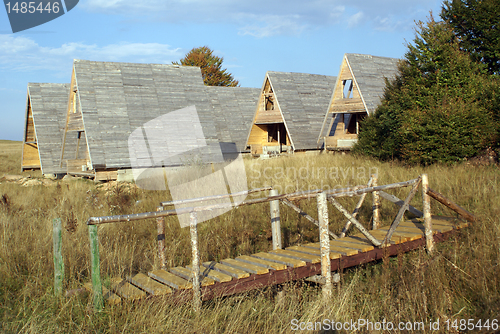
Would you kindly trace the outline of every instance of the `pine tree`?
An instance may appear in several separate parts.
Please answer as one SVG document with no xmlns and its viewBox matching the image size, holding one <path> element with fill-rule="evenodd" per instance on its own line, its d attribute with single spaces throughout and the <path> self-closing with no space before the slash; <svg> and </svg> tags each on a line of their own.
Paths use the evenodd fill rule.
<svg viewBox="0 0 500 334">
<path fill-rule="evenodd" d="M 454 34 L 458 37 L 460 46 L 464 50 L 469 53 L 475 61 L 485 63 L 488 67 L 490 74 L 500 74 L 500 4 L 498 0 L 446 0 L 443 5 L 441 14 L 441 18 L 446 21 L 448 25 L 452 27 Z"/>
<path fill-rule="evenodd" d="M 232 74 L 228 73 L 226 69 L 222 69 L 223 58 L 214 55 L 212 50 L 206 46 L 194 48 L 185 55 L 185 57 L 180 60 L 180 65 L 191 66 L 196 66 L 201 68 L 203 78 L 205 85 L 212 86 L 223 86 L 234 87 L 239 86 L 239 82 L 233 78 Z M 173 62 L 173 64 L 179 65 L 179 62 Z"/>
<path fill-rule="evenodd" d="M 495 122 L 492 109 L 496 98 L 492 92 L 498 91 L 498 82 L 490 79 L 485 65 L 472 61 L 468 53 L 461 50 L 458 40 L 449 26 L 444 22 L 437 22 L 431 17 L 426 24 L 419 22 L 417 26 L 417 35 L 413 44 L 409 44 L 405 59 L 400 62 L 398 75 L 394 81 L 387 83 L 384 97 L 374 116 L 368 117 L 362 125 L 355 151 L 371 155 L 381 159 L 397 158 L 412 164 L 430 164 L 436 162 L 451 162 L 474 156 L 497 141 L 498 122 Z"/>
</svg>

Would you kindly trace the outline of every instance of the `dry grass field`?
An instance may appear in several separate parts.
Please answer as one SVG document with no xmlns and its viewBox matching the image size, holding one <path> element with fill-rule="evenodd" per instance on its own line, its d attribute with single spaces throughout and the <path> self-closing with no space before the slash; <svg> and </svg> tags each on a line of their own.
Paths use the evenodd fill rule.
<svg viewBox="0 0 500 334">
<path fill-rule="evenodd" d="M 1 178 L 5 175 L 20 174 L 21 142 L 0 141 L 0 333 L 294 333 L 294 324 L 330 320 L 341 322 L 359 321 L 405 323 L 424 322 L 425 330 L 407 331 L 372 331 L 358 328 L 357 332 L 426 333 L 460 332 L 460 319 L 490 320 L 500 319 L 500 172 L 497 166 L 474 166 L 466 164 L 409 168 L 397 163 L 384 163 L 349 155 L 301 155 L 265 160 L 245 159 L 249 188 L 271 185 L 285 192 L 366 184 L 370 173 L 378 171 L 379 185 L 413 179 L 423 172 L 428 173 L 431 187 L 477 215 L 479 222 L 437 245 L 437 251 L 431 256 L 422 249 L 344 271 L 331 299 L 325 304 L 321 298 L 321 287 L 300 281 L 206 302 L 199 314 L 193 313 L 190 304 L 175 303 L 165 297 L 107 307 L 101 312 L 94 312 L 91 299 L 84 294 L 56 298 L 53 291 L 52 220 L 61 217 L 63 224 L 63 255 L 65 263 L 64 290 L 78 289 L 89 280 L 89 246 L 86 220 L 91 216 L 154 211 L 159 202 L 171 199 L 167 192 L 141 190 L 130 184 L 96 184 L 88 180 L 54 181 L 28 186 Z M 214 260 L 271 249 L 271 237 L 269 203 L 236 209 L 199 225 L 201 261 Z M 104 282 L 111 277 L 147 271 L 159 267 L 156 245 L 156 222 L 151 220 L 99 226 L 101 271 Z M 166 258 L 169 266 L 187 265 L 190 261 L 189 229 L 181 229 L 175 217 L 166 219 Z M 318 240 L 318 229 L 290 209 L 281 206 L 283 246 Z M 387 225 L 398 210 L 392 203 L 383 202 L 381 215 Z M 330 206 L 331 229 L 337 232 L 346 220 Z M 315 201 L 304 200 L 298 203 L 303 210 L 317 217 Z M 371 217 L 369 196 L 358 219 L 367 224 Z M 456 215 L 439 204 L 432 202 L 433 214 Z M 351 211 L 358 198 L 348 198 L 341 201 Z M 41 172 L 24 172 L 23 176 L 41 180 Z M 456 328 L 446 328 L 445 320 L 458 320 Z M 439 330 L 431 331 L 428 324 L 440 320 Z M 421 198 L 418 194 L 411 203 L 420 209 Z M 393 192 L 404 199 L 408 189 Z"/>
</svg>

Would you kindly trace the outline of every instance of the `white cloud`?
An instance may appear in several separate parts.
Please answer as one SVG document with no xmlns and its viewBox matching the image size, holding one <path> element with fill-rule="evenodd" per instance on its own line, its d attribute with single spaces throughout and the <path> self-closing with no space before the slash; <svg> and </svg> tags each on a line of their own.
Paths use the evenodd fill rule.
<svg viewBox="0 0 500 334">
<path fill-rule="evenodd" d="M 411 29 L 414 19 L 423 19 L 428 12 L 440 4 L 443 0 L 352 0 L 348 2 L 340 0 L 275 0 L 271 1 L 265 0 L 244 1 L 228 0 L 172 0 L 168 1 L 160 0 L 139 1 L 135 0 L 89 0 L 81 2 L 80 8 L 93 12 L 124 15 L 137 18 L 153 19 L 172 23 L 181 22 L 212 23 L 216 22 L 237 25 L 241 34 L 259 37 L 267 37 L 275 35 L 292 34 L 298 35 L 305 30 L 314 28 L 318 26 L 342 24 L 352 27 L 363 22 L 371 24 L 373 28 L 378 30 L 399 29 Z"/>
<path fill-rule="evenodd" d="M 51 47 L 41 46 L 31 39 L 23 36 L 7 35 L 0 34 L 0 67 L 5 68 L 24 71 L 43 69 L 57 71 L 70 66 L 73 59 L 83 59 L 105 61 L 126 61 L 156 63 L 168 63 L 181 57 L 182 53 L 179 49 L 175 49 L 166 44 L 152 43 L 129 43 L 125 42 L 101 46 L 93 44 L 77 43 L 67 43 L 57 47 Z"/>
<path fill-rule="evenodd" d="M 300 35 L 307 27 L 307 25 L 299 23 L 299 17 L 295 16 L 286 17 L 275 15 L 270 15 L 263 17 L 255 17 L 252 24 L 249 24 L 239 29 L 239 34 L 244 35 L 249 35 L 260 38 L 278 35 Z"/>
<path fill-rule="evenodd" d="M 364 13 L 361 11 L 357 13 L 348 18 L 347 23 L 348 21 L 348 27 L 352 28 L 353 27 L 357 26 L 362 20 L 364 17 Z"/>
</svg>

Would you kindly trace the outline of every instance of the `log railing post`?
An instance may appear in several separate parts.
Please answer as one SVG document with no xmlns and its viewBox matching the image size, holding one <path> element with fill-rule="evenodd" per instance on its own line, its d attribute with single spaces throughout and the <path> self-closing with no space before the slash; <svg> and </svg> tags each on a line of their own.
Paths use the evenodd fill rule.
<svg viewBox="0 0 500 334">
<path fill-rule="evenodd" d="M 93 293 L 93 301 L 95 310 L 101 310 L 103 307 L 103 300 L 102 285 L 100 275 L 100 257 L 99 253 L 98 232 L 98 225 L 89 225 L 88 228 L 89 232 L 89 236 L 91 257 L 91 270 Z"/>
<path fill-rule="evenodd" d="M 373 195 L 373 214 L 372 229 L 374 230 L 379 228 L 380 222 L 380 210 L 379 212 L 380 206 L 380 199 L 379 192 L 374 190 Z M 374 174 L 370 177 L 372 177 L 372 186 L 374 187 L 378 186 L 378 180 L 377 175 Z"/>
<path fill-rule="evenodd" d="M 280 219 L 279 200 L 270 201 L 270 210 L 271 218 L 272 236 L 273 250 L 282 249 Z M 269 193 L 270 197 L 279 195 L 277 189 L 272 189 Z"/>
<path fill-rule="evenodd" d="M 197 212 L 190 212 L 190 232 L 191 236 L 192 256 L 192 273 L 193 295 L 193 308 L 196 313 L 200 312 L 202 300 L 201 299 L 200 276 L 200 261 L 198 243 L 197 220 Z"/>
<path fill-rule="evenodd" d="M 422 186 L 423 208 L 423 213 L 425 233 L 426 244 L 427 252 L 432 253 L 434 248 L 434 244 L 432 226 L 431 212 L 430 201 L 430 197 L 428 194 L 429 187 L 428 176 L 427 174 L 422 174 Z"/>
<path fill-rule="evenodd" d="M 62 253 L 62 239 L 61 218 L 57 218 L 53 220 L 53 248 L 54 270 L 54 292 L 56 296 L 61 296 L 62 292 L 64 276 L 64 263 Z"/>
<path fill-rule="evenodd" d="M 161 267 L 161 269 L 165 269 L 166 267 L 165 252 L 165 218 L 163 217 L 159 217 L 156 219 L 157 223 L 157 232 L 158 252 L 159 260 Z M 163 207 L 159 206 L 158 208 L 157 206 L 157 211 L 162 211 Z"/>
<path fill-rule="evenodd" d="M 327 205 L 326 194 L 322 192 L 317 195 L 318 216 L 319 222 L 320 251 L 321 259 L 321 272 L 322 276 L 325 280 L 325 283 L 323 287 L 323 297 L 326 298 L 330 297 L 332 293 L 332 277 L 331 273 L 330 250 L 330 241 L 328 231 L 329 231 L 328 222 L 328 210 Z"/>
</svg>

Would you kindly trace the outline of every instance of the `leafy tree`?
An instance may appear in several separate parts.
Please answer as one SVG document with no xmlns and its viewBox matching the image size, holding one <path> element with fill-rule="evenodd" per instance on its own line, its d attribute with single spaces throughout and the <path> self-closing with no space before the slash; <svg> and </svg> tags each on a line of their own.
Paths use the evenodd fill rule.
<svg viewBox="0 0 500 334">
<path fill-rule="evenodd" d="M 474 60 L 487 64 L 490 74 L 500 74 L 500 3 L 496 0 L 446 0 L 443 5 L 441 14 L 441 18 L 446 21 L 448 25 L 452 27 L 454 33 L 459 39 L 461 48 L 470 54 Z"/>
<path fill-rule="evenodd" d="M 206 46 L 194 48 L 185 55 L 185 57 L 180 60 L 180 65 L 191 66 L 196 66 L 201 68 L 203 78 L 205 85 L 212 86 L 221 86 L 234 87 L 239 86 L 239 82 L 233 78 L 232 74 L 228 73 L 226 69 L 222 69 L 223 58 L 214 55 L 212 50 Z M 173 64 L 179 65 L 179 62 L 173 62 Z"/>
<path fill-rule="evenodd" d="M 386 83 L 386 89 L 382 102 L 374 116 L 367 117 L 361 126 L 358 143 L 353 150 L 383 159 L 397 158 L 411 163 L 430 164 L 436 162 L 447 162 L 458 161 L 478 154 L 484 149 L 497 141 L 498 122 L 494 121 L 494 106 L 498 104 L 498 80 L 491 80 L 485 65 L 472 61 L 468 53 L 461 50 L 458 40 L 451 29 L 443 22 L 437 22 L 431 17 L 427 23 L 417 22 L 417 34 L 413 44 L 408 44 L 408 50 L 398 67 L 399 73 L 395 80 Z"/>
</svg>

